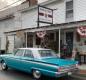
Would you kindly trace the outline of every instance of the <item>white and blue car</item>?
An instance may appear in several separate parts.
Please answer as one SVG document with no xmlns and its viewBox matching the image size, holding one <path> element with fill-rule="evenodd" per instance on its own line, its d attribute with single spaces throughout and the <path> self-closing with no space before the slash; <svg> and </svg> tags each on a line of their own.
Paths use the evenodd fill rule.
<svg viewBox="0 0 86 80">
<path fill-rule="evenodd" d="M 78 65 L 77 61 L 62 59 L 61 59 L 58 57 L 56 55 L 54 51 L 50 49 L 36 48 L 20 48 L 18 49 L 14 52 L 12 54 L 8 54 L 0 55 L 0 59 L 1 65 L 2 70 L 7 70 L 8 68 L 12 68 L 23 71 L 30 73 L 32 73 L 34 77 L 34 78 L 38 79 L 43 75 L 53 77 L 60 77 L 70 75 L 75 72 L 77 71 L 77 65 Z"/>
</svg>

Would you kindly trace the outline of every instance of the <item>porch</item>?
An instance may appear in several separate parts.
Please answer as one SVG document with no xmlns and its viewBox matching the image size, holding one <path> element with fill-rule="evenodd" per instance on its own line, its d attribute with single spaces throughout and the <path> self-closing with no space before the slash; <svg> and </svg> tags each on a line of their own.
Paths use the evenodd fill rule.
<svg viewBox="0 0 86 80">
<path fill-rule="evenodd" d="M 11 51 L 15 49 L 16 48 L 18 48 L 18 46 L 20 47 L 42 47 L 50 48 L 56 51 L 60 57 L 64 58 L 64 56 L 68 58 L 68 57 L 72 57 L 73 50 L 77 48 L 78 52 L 82 52 L 81 51 L 82 46 L 85 51 L 86 49 L 85 50 L 86 46 L 81 44 L 84 43 L 86 39 L 86 38 L 82 38 L 78 35 L 76 29 L 78 29 L 76 28 L 80 26 L 84 26 L 86 25 L 86 21 L 78 21 L 76 22 L 64 23 L 60 24 L 56 24 L 48 26 L 44 26 L 37 28 L 37 27 L 35 28 L 31 28 L 16 30 L 8 32 L 5 32 L 5 33 L 8 38 L 8 39 L 10 42 L 8 49 L 10 51 L 11 49 Z M 45 43 L 41 44 L 41 40 L 36 34 L 39 30 L 39 32 L 42 31 L 46 31 L 46 34 L 44 38 L 44 42 Z M 21 39 L 16 43 L 18 37 L 19 38 Z M 63 45 L 65 47 L 67 47 L 67 49 L 63 49 Z M 9 36 L 13 37 L 12 38 L 12 40 L 11 40 Z M 19 46 L 19 42 L 20 44 L 20 46 Z"/>
</svg>

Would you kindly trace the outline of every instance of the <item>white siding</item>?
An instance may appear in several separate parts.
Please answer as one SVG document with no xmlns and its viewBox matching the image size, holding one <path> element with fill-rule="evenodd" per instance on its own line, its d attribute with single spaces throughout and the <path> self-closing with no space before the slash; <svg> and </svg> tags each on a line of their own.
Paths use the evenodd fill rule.
<svg viewBox="0 0 86 80">
<path fill-rule="evenodd" d="M 15 18 L 11 19 L 7 19 L 7 20 L 0 21 L 0 30 L 1 44 L 1 49 L 5 49 L 5 44 L 6 40 L 5 42 L 5 36 L 3 32 L 7 31 L 16 30 L 14 29 L 19 29 L 24 28 L 22 29 L 26 28 L 30 28 L 37 27 L 37 15 L 38 11 L 37 13 L 37 8 L 33 8 L 35 9 L 32 9 L 22 13 L 18 12 L 19 13 L 15 13 L 14 14 Z M 53 9 L 58 9 L 54 11 L 54 24 L 57 23 L 64 23 L 65 21 L 65 15 L 66 17 L 65 11 L 66 13 L 65 6 L 65 1 L 67 0 L 61 0 L 54 2 L 52 4 L 44 5 L 46 6 Z M 86 0 L 74 0 L 74 21 L 86 20 Z M 6 10 L 5 14 L 8 14 L 10 12 L 11 14 L 13 10 L 11 9 L 12 10 L 7 12 Z M 13 8 L 14 10 L 14 12 L 16 12 L 16 10 L 15 9 L 20 10 L 17 8 Z M 3 14 L 4 10 L 0 15 L 1 17 L 2 15 L 5 16 Z M 44 24 L 41 24 L 42 27 Z M 14 38 L 10 37 L 8 38 L 12 38 L 13 39 Z M 18 16 L 19 14 L 19 18 Z M 14 40 L 10 40 L 12 41 Z"/>
<path fill-rule="evenodd" d="M 15 16 L 15 18 L 7 20 L 0 21 L 0 31 L 2 35 L 0 36 L 2 37 L 1 42 L 2 43 L 1 48 L 2 50 L 4 48 L 5 50 L 5 44 L 6 40 L 5 42 L 5 37 L 3 33 L 3 32 L 7 31 L 16 30 L 14 29 L 19 29 L 24 28 L 22 29 L 27 28 L 37 27 L 37 20 L 38 14 L 37 16 L 38 12 L 37 8 L 32 9 L 22 13 L 18 12 L 15 12 L 18 10 L 18 9 L 19 8 L 14 8 L 12 9 L 10 9 L 12 10 L 7 12 L 6 10 L 5 13 L 9 13 L 9 14 L 13 12 L 11 11 L 15 11 L 14 16 Z M 58 9 L 54 11 L 54 24 L 57 23 L 61 23 L 65 22 L 65 2 L 64 1 L 66 0 L 62 1 L 64 0 L 59 1 L 61 0 L 51 3 L 53 4 L 44 5 L 46 6 L 53 9 Z M 47 24 L 45 24 L 40 24 L 40 26 L 43 26 Z M 11 41 L 11 44 L 13 40 L 8 39 Z M 2 15 L 4 11 L 3 11 L 1 15 Z M 8 38 L 12 38 L 12 39 L 14 38 L 10 37 Z M 10 45 L 13 46 L 15 45 Z M 15 9 L 16 9 L 17 9 L 16 11 Z"/>
<path fill-rule="evenodd" d="M 37 22 L 38 12 L 36 7 L 35 9 L 27 11 L 27 12 L 22 13 L 22 28 L 28 28 L 37 27 Z M 54 19 L 53 17 L 54 23 L 64 23 L 65 21 L 65 2 L 63 1 L 59 1 L 61 2 L 57 2 L 46 6 L 52 9 L 56 9 L 54 12 Z M 45 24 L 41 24 L 40 22 L 41 27 L 42 26 L 47 25 Z"/>
<path fill-rule="evenodd" d="M 8 19 L 10 20 L 6 20 L 0 21 L 0 32 L 2 32 L 2 33 L 6 31 L 14 30 L 15 26 L 15 24 L 14 19 Z"/>
<path fill-rule="evenodd" d="M 30 28 L 38 26 L 37 25 L 37 9 L 35 9 L 33 10 L 31 12 L 31 10 L 27 12 L 22 13 L 22 27 L 25 28 Z"/>
<path fill-rule="evenodd" d="M 12 19 L 8 20 L 0 21 L 0 32 L 1 44 L 1 50 L 4 50 L 6 47 L 6 37 L 4 33 L 6 31 L 14 30 L 14 26 L 15 28 L 14 24 L 14 20 Z"/>
<path fill-rule="evenodd" d="M 86 0 L 74 0 L 74 19 L 75 21 L 86 20 Z"/>
<path fill-rule="evenodd" d="M 1 50 L 4 50 L 6 46 L 5 47 L 6 43 L 6 39 L 5 35 L 0 32 L 0 38 L 1 38 L 0 42 L 1 40 L 0 44 L 1 42 L 0 46 Z"/>
<path fill-rule="evenodd" d="M 57 9 L 55 10 L 54 11 L 54 15 L 53 13 L 54 17 L 54 23 L 64 23 L 65 21 L 65 0 L 64 1 L 62 0 L 61 1 L 59 0 L 59 1 L 49 5 L 47 6 L 52 9 Z"/>
</svg>

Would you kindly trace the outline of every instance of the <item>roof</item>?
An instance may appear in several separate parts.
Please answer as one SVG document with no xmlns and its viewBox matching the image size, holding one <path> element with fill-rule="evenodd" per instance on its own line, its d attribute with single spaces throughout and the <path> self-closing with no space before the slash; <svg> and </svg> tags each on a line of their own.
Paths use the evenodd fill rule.
<svg viewBox="0 0 86 80">
<path fill-rule="evenodd" d="M 5 20 L 6 17 L 6 19 L 11 17 L 9 16 L 12 15 L 14 16 L 14 14 L 16 11 L 25 12 L 31 10 L 32 10 L 38 7 L 38 5 L 34 5 L 29 7 L 28 3 L 23 3 L 25 4 L 15 6 L 11 8 L 6 9 L 2 11 L 0 11 L 0 20 Z M 47 5 L 57 1 L 60 1 L 58 0 L 48 0 L 42 3 L 39 4 L 41 5 Z"/>
</svg>

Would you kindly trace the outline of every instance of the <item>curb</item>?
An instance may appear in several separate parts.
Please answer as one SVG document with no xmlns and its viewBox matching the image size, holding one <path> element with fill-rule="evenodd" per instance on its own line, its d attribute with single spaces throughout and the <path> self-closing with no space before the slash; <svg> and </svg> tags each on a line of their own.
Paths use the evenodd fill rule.
<svg viewBox="0 0 86 80">
<path fill-rule="evenodd" d="M 86 75 L 86 70 L 79 70 L 79 73 L 77 74 Z"/>
<path fill-rule="evenodd" d="M 72 75 L 70 76 L 76 80 L 86 80 L 86 77 L 83 77 L 79 75 Z"/>
<path fill-rule="evenodd" d="M 72 78 L 79 80 L 86 80 L 86 70 L 80 70 L 75 74 L 71 75 Z"/>
</svg>

